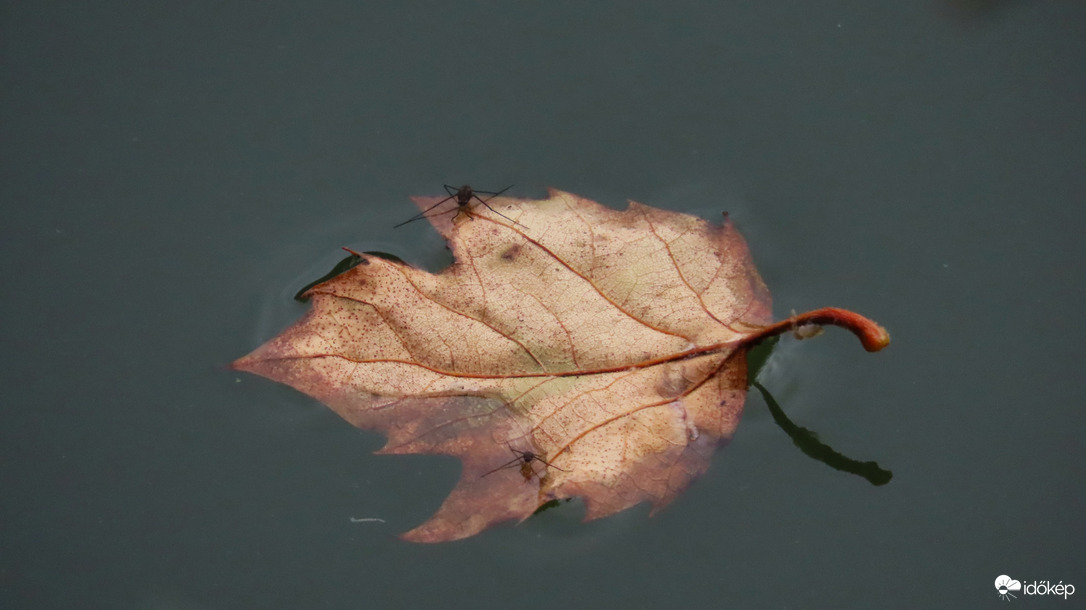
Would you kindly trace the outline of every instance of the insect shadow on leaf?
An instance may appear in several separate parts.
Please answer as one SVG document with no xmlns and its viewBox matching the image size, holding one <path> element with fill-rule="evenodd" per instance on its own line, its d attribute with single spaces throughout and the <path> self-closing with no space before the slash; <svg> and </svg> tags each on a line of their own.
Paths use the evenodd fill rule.
<svg viewBox="0 0 1086 610">
<path fill-rule="evenodd" d="M 508 186 L 496 192 L 474 190 L 470 185 L 464 185 L 459 188 L 446 184 L 443 186 L 448 194 L 448 196 L 411 218 L 394 226 L 396 228 L 427 217 L 428 213 L 448 201 L 455 199 L 457 205 L 456 212 L 453 217 L 454 221 L 461 214 L 465 214 L 470 219 L 474 219 L 469 209 L 473 199 L 486 207 L 499 216 L 515 224 L 520 225 L 518 222 L 502 214 L 486 203 L 510 189 L 513 185 Z M 480 198 L 478 194 L 491 195 L 486 200 Z"/>
<path fill-rule="evenodd" d="M 530 480 L 533 476 L 541 480 L 542 479 L 531 464 L 536 461 L 540 462 L 549 467 L 564 472 L 566 471 L 552 464 L 539 455 L 531 451 L 524 451 L 513 448 L 509 445 L 510 450 L 516 457 L 508 462 L 482 475 L 482 478 L 499 471 L 519 466 L 521 474 L 526 481 Z"/>
</svg>

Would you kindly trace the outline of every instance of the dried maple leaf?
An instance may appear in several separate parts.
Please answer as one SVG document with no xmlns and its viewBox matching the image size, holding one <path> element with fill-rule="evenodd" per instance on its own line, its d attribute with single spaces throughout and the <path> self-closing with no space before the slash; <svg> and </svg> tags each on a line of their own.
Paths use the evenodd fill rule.
<svg viewBox="0 0 1086 610">
<path fill-rule="evenodd" d="M 461 539 L 504 520 L 523 520 L 548 501 L 578 496 L 587 504 L 587 520 L 606 516 L 647 500 L 657 510 L 675 498 L 693 478 L 705 471 L 714 450 L 730 439 L 738 423 L 747 388 L 746 350 L 759 340 L 809 324 L 834 324 L 853 330 L 870 352 L 883 348 L 890 340 L 886 331 L 872 321 L 845 310 L 826 308 L 772 323 L 769 292 L 754 267 L 745 242 L 729 220 L 719 227 L 695 217 L 632 203 L 622 212 L 567 193 L 552 191 L 545 201 L 499 198 L 461 213 L 432 215 L 429 220 L 447 238 L 457 262 L 437 275 L 397 262 L 363 254 L 358 266 L 307 291 L 313 305 L 307 316 L 232 366 L 287 384 L 322 401 L 355 426 L 383 431 L 389 438 L 381 453 L 449 454 L 463 460 L 462 478 L 433 518 L 403 536 L 418 543 Z M 419 199 L 415 202 L 424 210 L 439 199 Z"/>
</svg>

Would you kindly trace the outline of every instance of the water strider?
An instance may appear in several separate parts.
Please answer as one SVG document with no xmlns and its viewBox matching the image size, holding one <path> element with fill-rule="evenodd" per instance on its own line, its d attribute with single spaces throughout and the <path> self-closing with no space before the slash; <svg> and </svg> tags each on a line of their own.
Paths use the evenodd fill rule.
<svg viewBox="0 0 1086 610">
<path fill-rule="evenodd" d="M 453 220 L 462 213 L 467 215 L 471 220 L 472 216 L 469 207 L 473 199 L 485 206 L 496 214 L 515 224 L 521 224 L 498 212 L 487 203 L 491 199 L 500 195 L 514 186 L 510 185 L 497 192 L 474 190 L 470 185 L 463 185 L 458 189 L 450 185 L 443 185 L 449 196 L 443 199 L 411 218 L 392 227 L 397 228 L 419 219 L 425 218 L 427 213 L 446 202 L 455 199 L 458 206 Z M 485 200 L 480 198 L 478 194 L 491 195 Z"/>
<path fill-rule="evenodd" d="M 523 451 L 509 447 L 516 457 L 508 462 L 482 475 L 483 478 L 498 471 L 514 467 L 519 465 L 521 474 L 527 482 L 534 476 L 541 479 L 541 478 L 532 466 L 533 461 L 538 461 L 544 464 L 548 467 L 565 472 L 565 470 L 553 465 L 540 456 L 531 451 Z"/>
</svg>

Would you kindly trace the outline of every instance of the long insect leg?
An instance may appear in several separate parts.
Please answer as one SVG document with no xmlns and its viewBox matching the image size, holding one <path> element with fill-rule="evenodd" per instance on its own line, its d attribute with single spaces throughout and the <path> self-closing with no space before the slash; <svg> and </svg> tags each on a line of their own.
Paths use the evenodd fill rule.
<svg viewBox="0 0 1086 610">
<path fill-rule="evenodd" d="M 454 198 L 456 194 L 453 194 L 438 202 L 407 220 L 396 225 L 392 228 L 397 228 L 419 219 L 425 218 L 427 213 L 444 203 Z"/>
<path fill-rule="evenodd" d="M 502 465 L 484 474 L 480 478 L 487 476 L 496 472 L 502 470 L 509 468 L 515 465 L 520 462 L 523 462 L 523 458 L 518 455 L 517 457 Z"/>
<path fill-rule="evenodd" d="M 496 214 L 515 224 L 523 227 L 524 225 L 502 214 L 489 205 L 487 202 L 510 189 L 514 185 L 510 185 L 495 193 L 492 193 L 484 191 L 473 191 L 472 195 L 474 198 Z M 486 200 L 479 197 L 477 193 L 490 194 L 491 196 Z"/>
<path fill-rule="evenodd" d="M 534 458 L 534 459 L 543 463 L 547 466 L 563 472 L 567 472 L 566 470 L 558 467 L 545 460 L 537 455 Z"/>
<path fill-rule="evenodd" d="M 498 196 L 505 192 L 515 185 L 510 185 L 497 192 L 484 191 L 478 190 L 473 190 L 474 193 L 479 193 L 492 196 L 491 198 Z"/>
</svg>

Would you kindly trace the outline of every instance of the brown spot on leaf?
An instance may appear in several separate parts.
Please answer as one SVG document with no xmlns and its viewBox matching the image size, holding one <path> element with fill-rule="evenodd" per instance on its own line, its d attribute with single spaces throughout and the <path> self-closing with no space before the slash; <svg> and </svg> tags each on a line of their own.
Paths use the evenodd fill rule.
<svg viewBox="0 0 1086 610">
<path fill-rule="evenodd" d="M 521 250 L 521 244 L 513 244 L 508 248 L 501 254 L 501 258 L 505 261 L 510 262 L 514 262 Z"/>
</svg>

